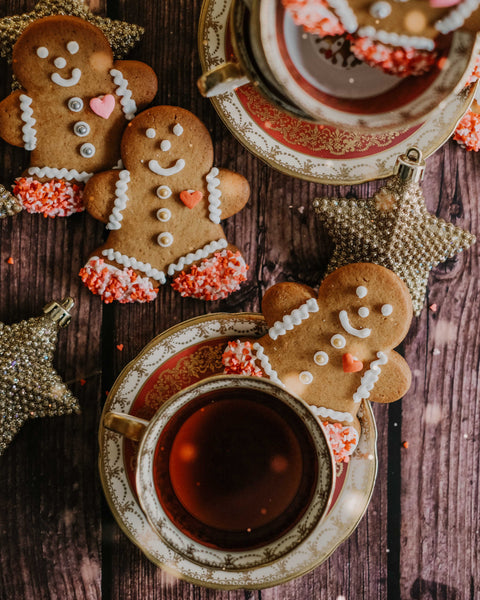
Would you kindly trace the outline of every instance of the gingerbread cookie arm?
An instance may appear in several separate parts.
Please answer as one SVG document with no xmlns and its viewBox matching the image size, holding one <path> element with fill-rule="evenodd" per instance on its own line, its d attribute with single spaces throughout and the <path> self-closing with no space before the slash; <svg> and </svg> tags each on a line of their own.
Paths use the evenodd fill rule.
<svg viewBox="0 0 480 600">
<path fill-rule="evenodd" d="M 268 289 L 265 294 L 262 301 L 262 311 L 265 317 L 268 327 L 272 327 L 277 321 L 281 321 L 285 315 L 289 314 L 295 309 L 306 303 L 310 299 L 317 297 L 313 289 L 306 285 L 289 282 L 283 282 L 275 285 Z"/>
<path fill-rule="evenodd" d="M 133 102 L 136 106 L 130 111 L 134 113 L 144 109 L 154 98 L 157 92 L 158 86 L 157 76 L 151 67 L 144 63 L 139 61 L 119 60 L 114 62 L 113 68 L 110 72 L 117 87 L 117 95 L 121 97 L 120 101 L 124 109 L 128 111 L 128 104 Z"/>
<path fill-rule="evenodd" d="M 26 144 L 25 139 L 26 133 L 21 129 L 26 126 L 29 127 L 28 123 L 30 123 L 30 128 L 33 132 L 34 121 L 29 119 L 27 123 L 28 103 L 27 96 L 23 90 L 16 90 L 0 103 L 0 136 L 9 144 L 20 147 L 25 147 Z"/>
<path fill-rule="evenodd" d="M 96 219 L 106 224 L 114 206 L 115 198 L 116 185 L 119 180 L 120 170 L 109 170 L 94 175 L 87 183 L 84 190 L 84 200 L 87 211 Z"/>
<path fill-rule="evenodd" d="M 378 374 L 378 378 L 374 383 L 367 400 L 382 403 L 389 403 L 397 400 L 403 397 L 410 387 L 412 378 L 410 370 L 404 358 L 395 351 L 385 353 L 386 361 L 381 357 L 369 364 L 370 376 L 365 372 L 362 376 L 362 384 L 365 384 L 365 376 L 372 377 L 371 382 Z M 357 393 L 361 396 L 366 395 L 362 392 L 366 389 L 361 386 L 357 389 Z M 380 369 L 380 374 L 376 373 L 375 361 Z"/>
<path fill-rule="evenodd" d="M 220 200 L 221 219 L 225 219 L 237 213 L 244 207 L 248 200 L 250 195 L 250 187 L 246 179 L 241 175 L 228 170 L 219 168 L 216 177 L 219 181 L 219 189 L 221 193 Z"/>
</svg>

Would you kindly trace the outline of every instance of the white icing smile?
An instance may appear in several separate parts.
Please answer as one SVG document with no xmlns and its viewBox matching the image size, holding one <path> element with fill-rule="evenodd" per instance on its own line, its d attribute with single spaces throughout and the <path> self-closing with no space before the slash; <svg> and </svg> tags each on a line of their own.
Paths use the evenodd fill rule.
<svg viewBox="0 0 480 600">
<path fill-rule="evenodd" d="M 165 176 L 170 176 L 178 173 L 184 168 L 186 163 L 184 159 L 178 159 L 173 166 L 168 168 L 164 168 L 159 165 L 157 161 L 152 159 L 148 164 L 149 169 L 154 173 L 158 175 Z"/>
<path fill-rule="evenodd" d="M 347 312 L 348 311 L 342 310 L 339 314 L 340 321 L 343 328 L 349 334 L 359 338 L 366 338 L 371 334 L 371 330 L 367 328 L 357 329 L 350 324 Z"/>
<path fill-rule="evenodd" d="M 51 80 L 56 84 L 62 87 L 71 87 L 77 85 L 79 82 L 82 74 L 80 68 L 73 68 L 71 72 L 71 78 L 64 78 L 59 74 L 55 72 L 51 76 Z"/>
</svg>

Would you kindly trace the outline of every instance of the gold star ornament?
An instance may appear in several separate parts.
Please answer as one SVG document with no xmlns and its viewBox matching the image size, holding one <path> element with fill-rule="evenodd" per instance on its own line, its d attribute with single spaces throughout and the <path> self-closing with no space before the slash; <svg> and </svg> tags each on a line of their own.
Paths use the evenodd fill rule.
<svg viewBox="0 0 480 600">
<path fill-rule="evenodd" d="M 12 216 L 22 210 L 22 206 L 18 200 L 2 185 L 0 183 L 0 219 Z"/>
<path fill-rule="evenodd" d="M 327 268 L 328 273 L 346 264 L 357 262 L 371 262 L 389 268 L 405 281 L 412 297 L 414 312 L 418 317 L 423 306 L 429 273 L 433 267 L 472 245 L 476 241 L 473 235 L 429 213 L 426 207 L 420 183 L 423 178 L 425 167 L 420 150 L 411 148 L 397 159 L 394 174 L 382 188 L 371 198 L 358 200 L 343 198 L 318 198 L 313 201 L 315 209 L 335 244 L 334 252 Z"/>
<path fill-rule="evenodd" d="M 52 362 L 59 327 L 65 327 L 70 321 L 69 309 L 73 306 L 73 299 L 67 298 L 60 303 L 52 302 L 44 307 L 42 316 L 28 319 L 11 325 L 6 325 L 0 322 L 0 454 L 2 454 L 25 421 L 32 418 L 68 414 L 79 411 L 78 402 L 63 382 L 53 367 Z"/>
<path fill-rule="evenodd" d="M 109 41 L 116 58 L 123 58 L 134 46 L 140 39 L 144 31 L 142 27 L 124 22 L 94 15 L 81 0 L 40 0 L 31 12 L 17 15 L 0 18 L 0 56 L 11 60 L 12 48 L 19 36 L 28 25 L 34 21 L 43 17 L 54 15 L 66 15 L 80 17 L 100 28 Z"/>
</svg>

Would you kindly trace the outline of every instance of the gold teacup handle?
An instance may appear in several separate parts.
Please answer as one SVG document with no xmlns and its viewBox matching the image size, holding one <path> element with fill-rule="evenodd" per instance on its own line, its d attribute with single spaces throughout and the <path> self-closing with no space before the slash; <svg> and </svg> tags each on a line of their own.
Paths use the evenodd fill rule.
<svg viewBox="0 0 480 600">
<path fill-rule="evenodd" d="M 106 413 L 103 423 L 106 428 L 122 435 L 133 441 L 140 441 L 149 423 L 148 421 L 123 413 L 119 413 L 111 411 Z"/>
<path fill-rule="evenodd" d="M 249 79 L 246 75 L 243 69 L 238 63 L 232 62 L 227 62 L 205 73 L 198 79 L 197 84 L 201 94 L 205 97 L 210 97 L 220 95 L 231 91 L 249 82 Z"/>
</svg>

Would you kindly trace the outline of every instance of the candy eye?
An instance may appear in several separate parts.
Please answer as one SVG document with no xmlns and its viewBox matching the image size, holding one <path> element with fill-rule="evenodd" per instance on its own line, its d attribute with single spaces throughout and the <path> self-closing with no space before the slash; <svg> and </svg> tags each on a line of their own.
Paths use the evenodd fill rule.
<svg viewBox="0 0 480 600">
<path fill-rule="evenodd" d="M 335 334 L 331 339 L 330 341 L 331 345 L 335 348 L 340 349 L 344 348 L 346 344 L 346 341 L 344 337 L 340 334 Z"/>
<path fill-rule="evenodd" d="M 39 47 L 36 52 L 38 57 L 44 59 L 48 57 L 49 53 L 48 49 L 45 47 Z"/>
<path fill-rule="evenodd" d="M 177 123 L 173 128 L 173 132 L 177 137 L 182 135 L 184 130 L 183 131 L 183 127 L 179 124 Z"/>
<path fill-rule="evenodd" d="M 148 128 L 145 133 L 146 137 L 150 139 L 154 139 L 156 135 L 156 133 L 155 129 L 151 128 Z"/>
<path fill-rule="evenodd" d="M 356 289 L 356 294 L 358 298 L 364 298 L 367 294 L 368 291 L 366 287 L 362 286 L 358 286 Z"/>
<path fill-rule="evenodd" d="M 64 68 L 66 66 L 66 62 L 65 58 L 61 57 L 57 57 L 54 61 L 55 68 L 56 67 L 60 69 Z"/>
<path fill-rule="evenodd" d="M 328 363 L 329 359 L 329 358 L 326 352 L 322 351 L 319 351 L 315 353 L 314 357 L 314 361 L 317 365 L 322 366 L 326 365 Z"/>
<path fill-rule="evenodd" d="M 358 310 L 358 315 L 363 318 L 366 318 L 369 314 L 369 309 L 366 307 L 360 307 Z"/>
<path fill-rule="evenodd" d="M 68 52 L 73 55 L 77 53 L 79 49 L 79 44 L 75 41 L 71 41 L 67 43 L 66 47 Z"/>
<path fill-rule="evenodd" d="M 384 304 L 381 308 L 381 312 L 383 316 L 389 316 L 392 314 L 393 310 L 393 309 L 392 305 L 388 304 Z"/>
<path fill-rule="evenodd" d="M 162 141 L 160 145 L 161 150 L 165 152 L 171 149 L 171 142 L 168 140 L 162 140 Z"/>
</svg>

